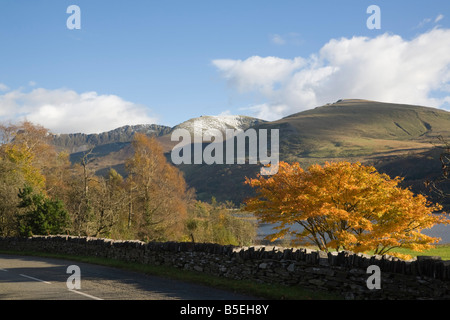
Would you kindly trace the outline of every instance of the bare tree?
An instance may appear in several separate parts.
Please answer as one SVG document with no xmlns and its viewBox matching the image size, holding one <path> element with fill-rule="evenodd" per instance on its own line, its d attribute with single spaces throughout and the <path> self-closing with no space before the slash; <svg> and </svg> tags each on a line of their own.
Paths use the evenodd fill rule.
<svg viewBox="0 0 450 320">
<path fill-rule="evenodd" d="M 89 167 L 89 164 L 95 159 L 91 156 L 93 153 L 93 146 L 88 151 L 84 153 L 79 163 L 73 166 L 69 200 L 67 204 L 70 208 L 69 212 L 72 214 L 73 228 L 72 232 L 79 235 L 89 235 L 88 224 L 90 214 L 92 210 L 90 196 L 90 183 L 96 179 L 95 175 Z"/>
<path fill-rule="evenodd" d="M 441 149 L 441 153 L 439 157 L 439 160 L 441 164 L 441 173 L 436 179 L 432 180 L 427 180 L 425 183 L 426 187 L 430 190 L 431 193 L 441 200 L 445 201 L 446 199 L 450 199 L 450 143 L 441 136 L 437 137 L 440 142 L 439 148 Z"/>
</svg>

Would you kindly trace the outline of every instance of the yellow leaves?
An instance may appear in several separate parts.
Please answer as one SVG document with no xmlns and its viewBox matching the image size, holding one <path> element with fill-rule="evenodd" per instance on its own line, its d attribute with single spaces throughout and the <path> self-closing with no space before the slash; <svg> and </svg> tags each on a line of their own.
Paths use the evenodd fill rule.
<svg viewBox="0 0 450 320">
<path fill-rule="evenodd" d="M 298 222 L 307 232 L 298 233 L 299 241 L 307 237 L 311 239 L 323 250 L 343 248 L 357 252 L 378 248 L 382 253 L 395 246 L 407 246 L 416 243 L 424 246 L 434 242 L 434 238 L 423 236 L 420 231 L 437 223 L 449 223 L 446 218 L 432 214 L 441 208 L 440 206 L 429 203 L 423 195 L 414 195 L 410 190 L 400 188 L 399 183 L 403 180 L 399 177 L 392 179 L 387 175 L 378 173 L 374 167 L 364 166 L 360 163 L 338 162 L 328 162 L 321 166 L 317 164 L 311 166 L 305 172 L 297 162 L 291 165 L 281 161 L 278 173 L 268 178 L 260 176 L 256 179 L 247 179 L 246 183 L 256 189 L 256 196 L 248 200 L 246 210 L 254 212 L 262 221 L 270 223 L 283 222 L 283 227 L 274 237 L 278 237 L 289 231 L 289 227 Z"/>
<path fill-rule="evenodd" d="M 22 174 L 27 183 L 35 188 L 45 192 L 47 181 L 46 177 L 50 175 L 57 164 L 64 161 L 64 156 L 58 157 L 54 147 L 50 144 L 51 136 L 49 130 L 39 125 L 36 125 L 27 121 L 25 121 L 17 125 L 10 125 L 8 126 L 0 125 L 0 136 L 2 139 L 0 147 L 0 153 L 2 157 L 15 165 L 18 173 Z"/>
<path fill-rule="evenodd" d="M 413 257 L 411 255 L 399 253 L 397 252 L 390 252 L 389 255 L 396 257 L 403 260 L 409 260 Z"/>
<path fill-rule="evenodd" d="M 33 165 L 33 161 L 35 157 L 35 154 L 23 144 L 15 145 L 17 144 L 8 144 L 2 146 L 2 150 L 9 161 L 16 165 L 17 169 L 23 176 L 26 182 L 30 185 L 34 187 L 39 189 L 44 190 L 45 184 L 45 178 L 42 174 L 38 168 Z"/>
</svg>

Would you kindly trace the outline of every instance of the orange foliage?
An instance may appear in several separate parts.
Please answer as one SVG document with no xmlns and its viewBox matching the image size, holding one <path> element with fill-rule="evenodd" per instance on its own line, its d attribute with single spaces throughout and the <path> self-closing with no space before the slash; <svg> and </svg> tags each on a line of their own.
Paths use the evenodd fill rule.
<svg viewBox="0 0 450 320">
<path fill-rule="evenodd" d="M 409 190 L 398 186 L 402 179 L 398 177 L 393 179 L 385 174 L 378 173 L 374 167 L 346 162 L 327 163 L 323 166 L 313 165 L 305 171 L 298 163 L 289 164 L 281 161 L 278 173 L 267 178 L 259 175 L 256 179 L 246 179 L 246 183 L 255 188 L 258 195 L 246 201 L 246 210 L 253 212 L 262 222 L 278 224 L 275 234 L 270 235 L 269 239 L 274 240 L 283 237 L 289 233 L 295 235 L 298 242 L 313 242 L 322 250 L 327 251 L 331 249 L 361 252 L 372 250 L 377 254 L 383 254 L 396 247 L 404 247 L 419 251 L 432 247 L 439 239 L 422 234 L 421 231 L 439 223 L 450 223 L 443 215 L 433 213 L 441 209 L 440 205 L 430 203 L 423 195 L 415 195 Z M 291 228 L 297 224 L 302 226 L 303 231 L 295 231 Z"/>
<path fill-rule="evenodd" d="M 134 226 L 137 230 L 137 235 L 140 239 L 159 240 L 176 239 L 182 232 L 187 214 L 187 196 L 188 198 L 187 186 L 181 172 L 167 161 L 162 148 L 158 141 L 153 137 L 147 137 L 147 135 L 136 133 L 133 142 L 134 155 L 127 161 L 126 165 L 129 175 L 128 181 L 130 190 L 132 190 L 133 205 L 134 211 Z"/>
</svg>

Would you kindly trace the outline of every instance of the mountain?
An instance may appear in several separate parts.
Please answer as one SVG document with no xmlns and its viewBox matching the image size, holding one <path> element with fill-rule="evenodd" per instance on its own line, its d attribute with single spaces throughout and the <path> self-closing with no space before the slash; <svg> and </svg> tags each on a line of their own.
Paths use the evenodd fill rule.
<svg viewBox="0 0 450 320">
<path fill-rule="evenodd" d="M 351 99 L 341 101 L 294 114 L 261 127 L 280 128 L 280 139 L 284 149 L 281 153 L 286 160 L 333 158 L 346 158 L 379 156 L 420 151 L 432 148 L 437 136 L 450 136 L 450 112 L 438 109 L 418 106 L 376 102 L 372 101 Z"/>
<path fill-rule="evenodd" d="M 110 131 L 97 134 L 85 134 L 81 133 L 67 134 L 62 134 L 54 135 L 53 140 L 56 147 L 67 150 L 71 153 L 75 153 L 85 151 L 92 147 L 97 147 L 103 145 L 131 142 L 135 133 L 142 133 L 150 135 L 160 136 L 168 133 L 171 129 L 170 127 L 156 124 L 145 124 L 143 125 L 134 125 L 132 126 L 128 125 Z"/>
<path fill-rule="evenodd" d="M 317 163 L 334 160 L 358 161 L 375 166 L 379 171 L 405 178 L 405 185 L 413 187 L 416 192 L 423 192 L 423 181 L 440 175 L 439 149 L 435 146 L 439 143 L 437 136 L 441 136 L 450 142 L 450 112 L 438 109 L 420 106 L 388 103 L 356 99 L 346 99 L 298 113 L 270 122 L 244 116 L 226 116 L 220 117 L 204 116 L 186 121 L 172 128 L 162 127 L 158 130 L 148 132 L 156 135 L 163 146 L 168 158 L 173 146 L 179 142 L 171 141 L 171 133 L 176 129 L 184 128 L 191 131 L 195 122 L 204 128 L 229 129 L 279 129 L 280 137 L 280 161 L 298 161 L 304 167 Z M 238 204 L 253 191 L 243 184 L 246 176 L 254 176 L 259 172 L 260 166 L 247 164 L 211 165 L 202 164 L 196 165 L 183 164 L 178 167 L 184 172 L 187 183 L 196 189 L 198 197 L 202 200 L 210 200 L 213 195 L 220 201 L 230 200 Z M 95 168 L 100 174 L 112 167 L 124 174 L 123 163 L 132 152 L 130 144 L 134 129 L 146 130 L 142 128 L 125 127 L 117 129 L 117 135 L 110 133 L 101 134 L 96 138 L 76 136 L 78 140 L 71 142 L 71 136 L 67 136 L 62 144 L 59 139 L 59 145 L 69 147 L 73 151 L 94 142 L 109 141 L 105 144 L 98 144 L 94 150 L 96 155 Z M 84 153 L 73 153 L 71 159 L 75 161 Z"/>
</svg>

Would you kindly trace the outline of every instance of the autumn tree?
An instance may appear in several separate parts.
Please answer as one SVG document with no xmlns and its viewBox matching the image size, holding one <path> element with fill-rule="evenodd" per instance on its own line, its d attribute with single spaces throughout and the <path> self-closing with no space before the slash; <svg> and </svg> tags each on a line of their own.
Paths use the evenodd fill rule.
<svg viewBox="0 0 450 320">
<path fill-rule="evenodd" d="M 158 141 L 153 137 L 147 137 L 146 135 L 137 133 L 132 143 L 134 154 L 126 163 L 128 174 L 127 180 L 129 193 L 129 226 L 134 229 L 137 238 L 145 240 L 175 240 L 182 236 L 184 225 L 187 213 L 187 187 L 181 172 L 167 161 L 162 148 Z"/>
<path fill-rule="evenodd" d="M 90 198 L 92 210 L 91 218 L 89 224 L 89 230 L 94 237 L 112 237 L 114 232 L 119 237 L 124 234 L 123 231 L 124 226 L 123 222 L 127 207 L 127 197 L 124 179 L 116 170 L 110 169 L 108 173 L 105 177 L 97 177 L 91 185 L 91 193 Z"/>
<path fill-rule="evenodd" d="M 270 236 L 271 241 L 289 234 L 293 234 L 298 242 L 314 243 L 321 250 L 350 250 L 356 252 L 365 252 L 372 249 L 375 254 L 384 254 L 395 248 L 403 247 L 419 251 L 432 247 L 439 239 L 425 235 L 421 231 L 439 223 L 450 223 L 443 215 L 432 214 L 442 208 L 438 205 L 430 203 L 423 195 L 415 195 L 408 189 L 400 188 L 399 183 L 403 180 L 399 177 L 392 179 L 386 174 L 378 173 L 375 168 L 357 163 L 352 164 L 347 162 L 326 163 L 322 166 L 315 164 L 305 170 L 297 163 L 289 164 L 281 161 L 278 174 L 268 177 L 259 176 L 255 179 L 245 179 L 247 183 L 256 189 L 257 195 L 246 202 L 246 210 L 252 211 L 263 222 L 277 224 L 276 232 Z M 300 226 L 300 231 L 296 231 L 294 226 Z"/>
<path fill-rule="evenodd" d="M 46 188 L 44 171 L 46 166 L 45 159 L 50 158 L 49 154 L 53 149 L 48 143 L 48 139 L 49 133 L 47 129 L 26 121 L 18 125 L 0 126 L 0 134 L 2 142 L 0 149 L 1 156 L 4 161 L 8 161 L 16 167 L 15 173 L 23 176 L 27 183 L 37 189 L 44 190 Z"/>
<path fill-rule="evenodd" d="M 59 174 L 63 171 L 62 166 L 68 163 L 68 158 L 58 154 L 51 142 L 52 136 L 48 129 L 24 120 L 24 122 L 18 124 L 0 125 L 0 232 L 5 235 L 11 235 L 17 232 L 17 228 L 16 223 L 19 217 L 23 212 L 19 207 L 19 200 L 18 195 L 20 188 L 27 186 L 31 187 L 35 193 L 40 194 L 45 197 L 51 196 L 57 198 L 55 191 L 61 191 L 64 183 L 57 184 L 60 178 Z"/>
<path fill-rule="evenodd" d="M 93 160 L 93 148 L 91 148 L 83 153 L 81 159 L 72 165 L 69 170 L 70 176 L 67 183 L 68 185 L 66 200 L 66 204 L 69 210 L 73 222 L 72 233 L 81 236 L 92 236 L 91 230 L 89 228 L 89 223 L 93 215 L 93 210 L 91 202 L 91 198 L 93 193 L 93 186 L 97 184 L 98 177 L 95 174 L 95 170 L 91 167 L 91 163 Z"/>
<path fill-rule="evenodd" d="M 18 124 L 0 125 L 0 154 L 4 160 L 11 161 L 17 168 L 16 173 L 23 175 L 28 184 L 34 188 L 41 190 L 45 193 L 49 193 L 61 191 L 65 184 L 63 177 L 70 165 L 69 157 L 66 152 L 58 152 L 52 142 L 53 136 L 49 130 L 41 126 L 27 121 L 25 121 Z"/>
</svg>

